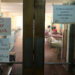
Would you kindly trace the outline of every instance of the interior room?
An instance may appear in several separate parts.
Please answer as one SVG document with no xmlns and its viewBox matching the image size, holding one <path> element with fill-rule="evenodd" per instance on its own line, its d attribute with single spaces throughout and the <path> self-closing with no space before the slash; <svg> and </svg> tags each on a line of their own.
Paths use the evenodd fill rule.
<svg viewBox="0 0 75 75">
<path fill-rule="evenodd" d="M 11 72 L 11 75 L 20 75 L 18 74 L 22 75 L 22 64 L 18 64 L 19 63 L 22 63 L 23 59 L 22 61 L 23 57 L 22 58 L 23 54 L 22 51 L 23 53 L 23 47 L 22 49 L 23 44 L 22 46 L 23 42 L 22 43 L 23 39 L 23 4 L 22 0 L 18 0 L 14 1 L 15 0 L 11 1 L 13 0 L 10 1 L 8 0 L 4 0 L 0 2 L 1 6 L 0 4 L 0 17 L 3 18 L 10 18 L 11 20 L 11 35 L 8 35 L 4 37 L 3 35 L 3 38 L 8 38 L 9 40 L 9 54 L 10 56 L 9 63 L 8 65 L 5 61 L 5 64 L 0 64 L 0 74 L 3 75 L 10 75 Z M 12 64 L 11 62 L 17 63 L 17 64 Z"/>
<path fill-rule="evenodd" d="M 46 2 L 45 11 L 45 62 L 61 62 L 62 55 L 61 52 L 62 54 L 63 40 L 63 33 L 64 25 L 62 24 L 57 23 L 53 23 L 53 4 L 48 2 Z M 55 5 L 59 4 L 60 5 L 63 3 L 54 3 Z"/>
<path fill-rule="evenodd" d="M 68 3 L 68 1 L 63 1 L 65 0 L 61 1 L 61 0 L 56 1 L 58 0 L 51 1 L 53 0 L 46 0 L 45 7 L 45 35 L 44 39 L 45 37 L 44 42 L 45 40 L 44 49 L 44 64 L 45 62 L 44 69 L 44 74 L 47 75 L 70 75 L 70 74 L 67 70 L 67 65 L 57 65 L 58 62 L 59 64 L 62 63 L 68 63 L 69 61 L 68 57 L 69 59 L 69 38 L 70 28 L 70 24 L 57 23 L 53 23 L 53 6 L 56 5 L 64 5 Z M 60 68 L 60 73 L 59 71 Z M 53 72 L 54 70 L 54 74 Z"/>
</svg>

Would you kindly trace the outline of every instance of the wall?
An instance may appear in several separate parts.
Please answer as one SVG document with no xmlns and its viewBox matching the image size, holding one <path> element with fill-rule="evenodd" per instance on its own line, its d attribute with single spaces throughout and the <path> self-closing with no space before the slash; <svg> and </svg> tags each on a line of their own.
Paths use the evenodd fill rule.
<svg viewBox="0 0 75 75">
<path fill-rule="evenodd" d="M 14 17 L 11 13 L 5 12 L 3 13 L 3 17 L 10 17 L 11 19 L 11 28 L 12 30 L 16 30 L 21 27 L 22 29 L 23 24 L 22 20 L 22 16 L 18 16 L 14 15 Z M 21 24 L 21 25 L 20 26 L 20 24 Z"/>
</svg>

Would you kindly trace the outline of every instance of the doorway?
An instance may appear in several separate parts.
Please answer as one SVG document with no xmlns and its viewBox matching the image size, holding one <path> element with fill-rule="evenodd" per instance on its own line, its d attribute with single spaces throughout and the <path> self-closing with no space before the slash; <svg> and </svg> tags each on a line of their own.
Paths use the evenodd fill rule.
<svg viewBox="0 0 75 75">
<path fill-rule="evenodd" d="M 69 38 L 70 32 L 70 24 L 55 23 L 53 23 L 53 6 L 56 5 L 65 5 L 65 3 L 61 1 L 60 2 L 58 1 L 54 2 L 52 1 L 48 1 L 46 0 L 45 9 L 45 33 L 44 42 L 45 40 L 44 47 L 44 64 L 45 62 L 44 69 L 44 74 L 49 75 L 49 74 L 54 75 L 55 74 L 58 75 L 56 74 L 60 75 L 64 75 L 62 74 L 67 75 L 65 74 L 69 75 L 73 75 L 69 72 L 68 71 L 68 67 L 69 61 L 68 57 L 69 59 L 69 40 L 70 36 Z M 50 71 L 51 69 L 51 73 Z M 60 73 L 59 71 L 60 69 Z M 63 69 L 63 73 L 62 71 Z M 65 64 L 67 65 L 64 65 Z M 53 72 L 54 70 L 54 73 Z"/>
<path fill-rule="evenodd" d="M 34 13 L 33 15 L 33 10 L 32 11 L 29 9 L 33 9 L 33 6 L 34 1 L 30 3 L 29 1 L 30 0 L 28 0 L 28 4 L 29 2 L 30 4 L 28 6 L 26 2 L 26 7 L 29 7 L 28 8 L 28 11 L 25 11 L 26 15 L 25 13 L 25 19 L 26 19 L 24 23 L 25 23 L 24 36 L 24 45 L 25 43 L 24 47 L 25 51 L 24 49 L 24 57 L 27 57 L 24 60 L 24 69 L 25 73 L 29 73 L 29 72 L 33 74 L 34 71 L 37 74 L 35 75 L 39 74 L 43 74 L 43 67 L 45 67 L 45 72 L 46 70 L 45 74 L 48 75 L 46 74 L 50 75 L 69 75 L 69 73 L 65 73 L 69 71 L 67 71 L 63 68 L 64 64 L 63 62 L 62 64 L 60 60 L 62 57 L 63 54 L 65 59 L 67 57 L 65 57 L 66 55 L 64 54 L 68 54 L 64 49 L 62 52 L 61 48 L 63 47 L 57 47 L 57 49 L 55 45 L 53 45 L 53 44 L 58 43 L 62 42 L 60 41 L 62 40 L 66 40 L 64 39 L 68 37 L 64 37 L 66 34 L 67 33 L 67 29 L 65 29 L 65 27 L 65 25 L 59 24 L 53 24 L 52 22 L 52 18 L 50 17 L 51 19 L 49 20 L 47 19 L 48 22 L 47 23 L 51 21 L 51 23 L 47 24 L 50 26 L 47 26 L 51 31 L 52 32 L 56 33 L 56 35 L 58 34 L 59 36 L 63 34 L 64 32 L 62 31 L 66 30 L 65 31 L 65 35 L 63 35 L 61 39 L 56 38 L 58 39 L 56 39 L 52 37 L 51 38 L 54 39 L 53 41 L 51 39 L 52 42 L 52 46 L 51 48 L 55 50 L 52 51 L 55 51 L 55 57 L 51 57 L 51 60 L 50 59 L 49 57 L 50 62 L 49 60 L 46 64 L 46 61 L 44 65 L 43 63 L 44 63 L 43 59 L 44 49 L 43 50 L 44 44 L 43 46 L 44 42 L 43 43 L 44 35 L 44 14 L 45 16 L 44 11 L 44 0 L 35 0 L 35 5 L 34 3 L 35 9 Z M 35 26 L 35 31 L 34 36 L 35 34 L 34 47 L 33 44 L 33 30 L 32 32 L 33 28 L 33 16 L 34 14 L 35 15 L 34 19 L 36 20 L 34 20 Z M 50 2 L 49 6 L 50 5 L 53 6 L 53 4 L 63 4 L 64 3 L 62 1 L 59 2 L 56 1 L 54 3 L 53 1 L 51 2 L 48 0 L 48 4 Z M 48 38 L 47 36 L 45 37 L 48 45 L 48 49 L 49 48 L 51 47 L 49 47 L 50 45 L 48 40 L 50 40 L 50 37 Z M 33 61 L 34 63 L 34 70 L 33 67 Z M 51 63 L 51 62 L 55 62 L 56 63 Z M 50 11 L 51 6 L 49 9 Z M 67 41 L 68 40 L 64 41 L 67 42 Z M 58 57 L 59 61 L 57 59 Z M 55 41 L 55 43 L 53 42 L 54 41 Z M 64 48 L 66 49 L 65 46 Z M 62 3 L 59 3 L 61 2 L 62 2 Z M 27 9 L 27 8 L 24 8 L 26 9 Z M 52 30 L 53 28 L 53 32 Z M 50 53 L 49 55 L 51 55 Z M 49 14 L 50 16 L 50 13 Z M 60 27 L 57 27 L 58 26 Z M 31 32 L 28 32 L 29 31 Z M 52 74 L 51 73 L 52 71 Z"/>
<path fill-rule="evenodd" d="M 64 46 L 63 42 L 64 43 L 64 30 L 65 26 L 64 28 L 65 25 L 63 24 L 55 23 L 53 25 L 53 4 L 51 3 L 47 3 L 46 1 L 45 12 L 45 62 L 62 62 L 63 46 Z M 62 3 L 57 3 L 57 5 L 60 5 L 64 3 Z M 67 44 L 67 40 L 65 43 L 66 44 Z M 66 32 L 65 34 L 67 34 Z"/>
<path fill-rule="evenodd" d="M 0 75 L 20 75 L 18 74 L 22 75 L 22 65 L 23 59 L 22 61 L 23 57 L 23 46 L 22 48 L 23 44 L 22 45 L 23 41 L 22 43 L 23 39 L 23 1 L 21 0 L 21 2 L 17 1 L 8 1 L 8 0 L 0 2 L 1 6 L 0 4 L 0 11 L 1 9 L 0 14 L 0 18 L 4 18 L 8 19 L 9 18 L 11 22 L 10 21 L 10 29 L 7 30 L 10 30 L 10 34 L 9 35 L 5 35 L 1 37 L 1 36 L 0 34 L 0 39 L 5 39 L 9 41 L 8 44 L 9 47 L 8 48 L 9 54 L 8 52 L 9 56 L 9 59 L 8 60 L 10 61 L 6 62 L 7 61 L 1 62 L 0 60 Z M 6 20 L 7 24 L 9 24 L 8 22 L 7 22 Z"/>
</svg>

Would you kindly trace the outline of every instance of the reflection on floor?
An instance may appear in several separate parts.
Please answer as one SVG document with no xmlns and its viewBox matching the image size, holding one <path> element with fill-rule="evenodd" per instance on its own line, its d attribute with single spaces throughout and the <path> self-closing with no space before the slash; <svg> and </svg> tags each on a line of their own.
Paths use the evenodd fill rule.
<svg viewBox="0 0 75 75">
<path fill-rule="evenodd" d="M 45 55 L 44 54 L 45 58 L 44 56 L 45 59 L 45 62 L 61 62 L 61 61 L 58 57 L 58 49 L 56 48 L 51 48 L 50 45 L 49 41 L 48 41 L 46 37 L 45 42 L 45 47 L 44 45 L 45 49 L 45 53 L 44 51 Z M 67 71 L 62 65 L 53 65 L 45 64 L 44 67 L 44 75 L 73 75 Z"/>
<path fill-rule="evenodd" d="M 22 40 L 23 42 L 22 37 L 22 31 L 18 31 L 16 34 L 15 46 L 16 58 L 16 62 L 22 62 L 22 58 L 23 60 L 22 55 L 23 54 L 22 51 L 23 51 L 22 46 Z M 22 75 L 22 64 L 14 64 L 12 67 L 12 71 L 11 75 Z"/>
<path fill-rule="evenodd" d="M 22 40 L 23 42 L 22 37 L 22 31 L 21 30 L 17 32 L 16 35 L 15 46 L 16 58 L 16 62 L 22 62 L 22 53 L 23 55 L 22 50 L 23 52 L 22 45 L 23 47 L 22 43 L 23 45 Z"/>
<path fill-rule="evenodd" d="M 44 51 L 45 55 L 44 54 L 45 58 L 44 56 L 45 59 L 45 62 L 61 62 L 59 58 L 58 60 L 58 49 L 56 48 L 50 48 L 50 45 L 48 40 L 47 39 L 46 37 L 45 42 L 45 47 L 44 45 L 45 49 L 45 53 Z"/>
<path fill-rule="evenodd" d="M 44 75 L 74 75 L 72 74 L 66 70 L 64 68 L 62 65 L 44 65 Z"/>
<path fill-rule="evenodd" d="M 15 64 L 14 66 L 13 64 L 11 75 L 22 75 L 22 64 Z"/>
</svg>

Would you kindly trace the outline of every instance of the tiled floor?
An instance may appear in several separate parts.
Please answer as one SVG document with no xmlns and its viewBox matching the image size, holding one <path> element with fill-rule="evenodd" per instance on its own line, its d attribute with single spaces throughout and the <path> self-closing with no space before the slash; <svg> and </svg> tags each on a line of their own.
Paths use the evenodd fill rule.
<svg viewBox="0 0 75 75">
<path fill-rule="evenodd" d="M 10 75 L 22 75 L 22 64 L 15 64 L 12 66 L 12 70 Z"/>
<path fill-rule="evenodd" d="M 17 34 L 16 41 L 15 42 L 15 46 L 16 58 L 16 62 L 22 62 L 23 56 L 22 58 L 23 54 L 23 41 L 22 43 L 23 39 L 22 34 L 23 36 L 22 31 L 19 31 Z"/>
<path fill-rule="evenodd" d="M 44 75 L 73 75 L 65 69 L 62 65 L 49 65 L 45 64 L 44 67 Z M 59 62 L 59 60 L 57 58 L 57 49 L 55 48 L 50 48 L 49 45 L 48 41 L 46 39 L 45 48 L 45 62 Z M 16 54 L 16 61 L 22 61 L 22 53 L 21 55 L 22 51 L 22 39 L 21 35 L 19 35 L 16 41 L 15 45 L 16 47 L 15 46 Z M 21 64 L 19 65 L 16 64 L 16 66 L 14 63 L 12 73 L 11 75 L 22 75 L 22 65 Z"/>
<path fill-rule="evenodd" d="M 44 75 L 74 75 L 72 74 L 66 70 L 63 66 L 58 64 L 59 65 L 53 64 L 55 65 L 51 64 L 53 65 L 45 64 L 44 67 Z M 50 44 L 48 40 L 46 38 L 45 40 L 45 47 L 44 45 L 45 49 L 45 50 L 44 54 L 45 52 L 44 56 L 45 60 L 44 62 L 61 62 L 61 59 L 58 59 L 57 55 L 58 57 L 58 49 L 56 48 L 50 48 Z"/>
<path fill-rule="evenodd" d="M 44 65 L 44 75 L 74 75 L 66 70 L 65 69 L 62 65 Z"/>
<path fill-rule="evenodd" d="M 45 47 L 45 53 L 44 51 L 45 55 L 44 53 L 45 62 L 61 62 L 59 58 L 58 60 L 58 48 L 50 48 L 50 44 L 47 38 L 45 40 L 45 44 L 44 49 Z"/>
<path fill-rule="evenodd" d="M 22 45 L 23 47 L 22 43 L 23 45 L 22 40 L 23 42 L 22 37 L 22 31 L 19 31 L 16 36 L 15 45 L 16 58 L 16 62 L 22 62 L 23 57 L 22 57 L 23 55 L 22 50 L 23 52 L 23 48 Z M 12 67 L 12 71 L 11 75 L 22 75 L 22 64 L 14 64 Z"/>
</svg>

